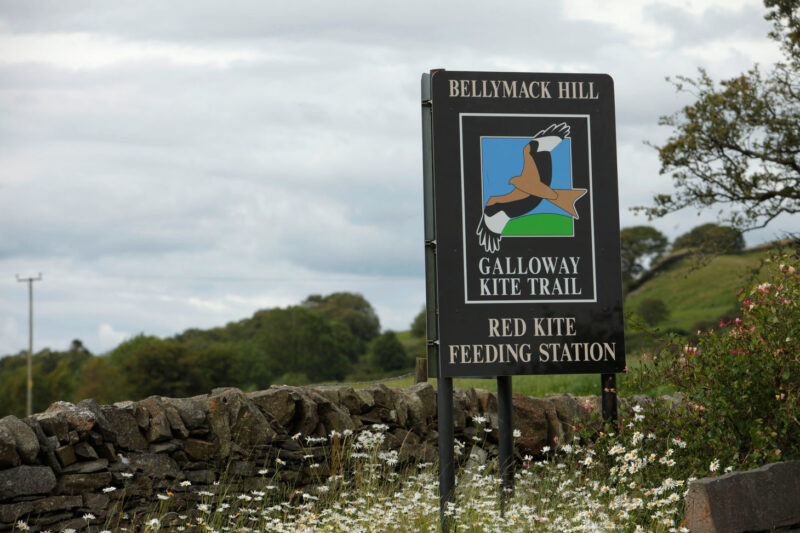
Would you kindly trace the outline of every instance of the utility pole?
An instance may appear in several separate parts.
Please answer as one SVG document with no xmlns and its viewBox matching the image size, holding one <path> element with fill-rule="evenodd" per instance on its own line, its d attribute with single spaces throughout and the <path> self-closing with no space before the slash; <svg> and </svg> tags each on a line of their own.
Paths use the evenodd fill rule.
<svg viewBox="0 0 800 533">
<path fill-rule="evenodd" d="M 33 415 L 33 371 L 32 367 L 33 345 L 33 282 L 42 280 L 42 275 L 40 272 L 37 277 L 21 278 L 18 274 L 16 277 L 18 282 L 27 282 L 29 295 L 29 346 L 27 360 L 27 416 Z"/>
</svg>

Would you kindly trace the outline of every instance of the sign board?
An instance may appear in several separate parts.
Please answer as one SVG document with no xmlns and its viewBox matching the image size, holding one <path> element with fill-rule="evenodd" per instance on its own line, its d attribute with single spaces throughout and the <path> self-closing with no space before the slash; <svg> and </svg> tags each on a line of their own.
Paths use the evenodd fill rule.
<svg viewBox="0 0 800 533">
<path fill-rule="evenodd" d="M 435 263 L 427 268 L 435 270 L 435 291 L 438 311 L 437 334 L 440 376 L 501 376 L 527 374 L 616 373 L 625 368 L 613 84 L 610 76 L 593 74 L 540 74 L 436 71 L 431 78 Z"/>
</svg>

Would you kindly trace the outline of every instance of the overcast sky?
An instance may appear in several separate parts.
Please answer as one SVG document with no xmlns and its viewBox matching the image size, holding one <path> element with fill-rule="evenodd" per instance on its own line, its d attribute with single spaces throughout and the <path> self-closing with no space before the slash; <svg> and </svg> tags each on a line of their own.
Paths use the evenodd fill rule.
<svg viewBox="0 0 800 533">
<path fill-rule="evenodd" d="M 439 2 L 132 1 L 0 0 L 0 355 L 27 348 L 27 289 L 14 276 L 44 275 L 35 285 L 35 348 L 65 349 L 75 337 L 97 354 L 138 333 L 168 336 L 191 327 L 208 328 L 250 316 L 256 309 L 295 304 L 314 292 L 359 291 L 375 306 L 384 328 L 405 330 L 424 302 L 421 153 L 419 78 L 428 69 L 608 73 L 615 79 L 622 226 L 648 223 L 628 208 L 647 203 L 654 192 L 670 192 L 670 179 L 659 175 L 657 155 L 643 141 L 661 141 L 670 133 L 656 122 L 689 101 L 664 80 L 667 75 L 693 75 L 701 65 L 715 78 L 736 75 L 758 62 L 766 66 L 780 58 L 777 45 L 768 39 L 763 5 L 753 0 Z M 671 238 L 714 217 L 686 212 L 652 223 Z M 747 235 L 748 245 L 772 239 L 798 218 L 775 221 L 768 229 Z"/>
</svg>

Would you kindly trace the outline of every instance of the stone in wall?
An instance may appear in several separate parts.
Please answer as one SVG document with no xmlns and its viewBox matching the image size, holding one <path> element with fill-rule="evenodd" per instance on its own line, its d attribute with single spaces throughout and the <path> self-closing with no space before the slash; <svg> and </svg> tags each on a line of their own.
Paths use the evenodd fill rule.
<svg viewBox="0 0 800 533">
<path fill-rule="evenodd" d="M 4 427 L 13 438 L 17 453 L 22 461 L 27 464 L 31 464 L 35 463 L 40 450 L 39 442 L 33 430 L 26 424 L 15 416 L 11 415 L 0 419 L 0 426 Z"/>
<path fill-rule="evenodd" d="M 123 404 L 109 405 L 102 406 L 101 409 L 116 435 L 116 440 L 115 445 L 122 450 L 131 451 L 141 451 L 147 449 L 147 441 L 141 431 L 140 427 L 134 414 L 135 408 L 131 402 L 127 402 Z"/>
<path fill-rule="evenodd" d="M 692 531 L 698 533 L 724 532 L 728 533 L 747 532 L 769 532 L 791 527 L 796 530 L 800 528 L 800 461 L 768 464 L 746 472 L 732 472 L 718 477 L 701 479 L 690 483 L 685 503 L 686 515 L 686 526 Z"/>
<path fill-rule="evenodd" d="M 16 443 L 13 434 L 4 426 L 0 424 L 0 468 L 7 468 L 17 466 L 21 464 L 21 460 L 16 448 Z"/>
<path fill-rule="evenodd" d="M 0 471 L 0 501 L 9 500 L 9 499 L 50 493 L 56 486 L 57 482 L 56 477 L 52 469 L 46 466 L 36 466 L 23 465 Z"/>
</svg>

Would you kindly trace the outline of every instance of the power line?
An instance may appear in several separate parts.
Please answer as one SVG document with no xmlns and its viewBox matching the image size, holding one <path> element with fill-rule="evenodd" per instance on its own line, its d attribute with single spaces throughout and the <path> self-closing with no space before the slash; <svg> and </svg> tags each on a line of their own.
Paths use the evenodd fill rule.
<svg viewBox="0 0 800 533">
<path fill-rule="evenodd" d="M 42 280 L 42 275 L 40 272 L 37 277 L 21 278 L 17 273 L 16 278 L 18 282 L 28 282 L 29 304 L 29 346 L 27 360 L 27 416 L 33 415 L 33 371 L 32 367 L 33 345 L 33 282 Z"/>
</svg>

